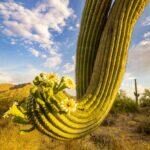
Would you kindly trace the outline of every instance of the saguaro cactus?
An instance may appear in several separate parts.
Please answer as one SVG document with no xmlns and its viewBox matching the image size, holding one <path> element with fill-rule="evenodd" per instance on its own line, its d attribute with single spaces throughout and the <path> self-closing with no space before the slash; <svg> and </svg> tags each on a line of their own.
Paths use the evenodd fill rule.
<svg viewBox="0 0 150 150">
<path fill-rule="evenodd" d="M 101 123 L 108 113 L 114 101 L 123 77 L 125 70 L 127 59 L 127 54 L 133 28 L 136 21 L 142 12 L 149 0 L 115 0 L 111 8 L 111 0 L 86 0 L 85 7 L 83 13 L 78 41 L 76 63 L 76 78 L 77 100 L 67 95 L 64 91 L 65 88 L 73 87 L 73 82 L 68 78 L 64 77 L 60 80 L 54 75 L 41 74 L 34 79 L 34 86 L 31 91 L 31 94 L 28 99 L 28 107 L 12 105 L 14 109 L 10 109 L 5 115 L 12 114 L 17 117 L 22 118 L 22 122 L 31 124 L 34 126 L 30 130 L 36 128 L 43 133 L 51 137 L 62 140 L 67 140 L 81 137 L 91 132 Z"/>
</svg>

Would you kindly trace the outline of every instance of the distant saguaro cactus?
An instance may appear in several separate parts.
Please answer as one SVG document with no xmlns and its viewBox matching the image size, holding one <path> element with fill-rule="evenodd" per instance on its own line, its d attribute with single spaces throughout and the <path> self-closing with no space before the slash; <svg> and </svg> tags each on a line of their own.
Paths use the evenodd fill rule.
<svg viewBox="0 0 150 150">
<path fill-rule="evenodd" d="M 49 74 L 41 74 L 34 79 L 34 86 L 31 91 L 31 94 L 28 99 L 28 106 L 22 113 L 20 108 L 13 106 L 16 110 L 15 115 L 26 120 L 33 125 L 32 129 L 36 128 L 43 133 L 51 137 L 62 140 L 67 140 L 81 137 L 93 131 L 104 119 L 108 113 L 113 103 L 121 83 L 125 70 L 127 59 L 128 50 L 134 25 L 140 15 L 148 2 L 148 0 L 116 0 L 112 5 L 112 0 L 86 0 L 85 6 L 83 11 L 77 48 L 76 63 L 76 80 L 77 100 L 69 96 L 64 91 L 65 88 L 70 88 L 74 86 L 72 81 L 69 78 L 63 77 L 59 80 L 55 75 Z M 11 114 L 12 110 L 10 109 L 5 115 Z M 20 113 L 16 112 L 20 110 Z"/>
</svg>

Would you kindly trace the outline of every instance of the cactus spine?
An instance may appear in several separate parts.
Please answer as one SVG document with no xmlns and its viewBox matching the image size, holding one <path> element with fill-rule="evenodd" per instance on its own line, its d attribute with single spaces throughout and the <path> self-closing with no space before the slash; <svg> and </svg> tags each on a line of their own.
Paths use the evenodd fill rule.
<svg viewBox="0 0 150 150">
<path fill-rule="evenodd" d="M 27 111 L 28 121 L 41 132 L 51 137 L 62 140 L 66 140 L 79 138 L 89 133 L 97 127 L 101 123 L 108 113 L 113 103 L 123 77 L 127 60 L 128 49 L 130 42 L 132 30 L 136 21 L 142 12 L 149 0 L 116 0 L 111 8 L 111 0 L 86 0 L 86 2 L 82 18 L 77 50 L 76 65 L 76 74 L 77 96 L 77 102 L 71 101 L 73 100 L 62 91 L 72 83 L 70 80 L 62 79 L 59 82 L 54 80 L 55 76 L 52 81 L 49 76 L 41 74 L 34 81 L 35 86 L 32 90 L 29 99 L 28 107 Z"/>
</svg>

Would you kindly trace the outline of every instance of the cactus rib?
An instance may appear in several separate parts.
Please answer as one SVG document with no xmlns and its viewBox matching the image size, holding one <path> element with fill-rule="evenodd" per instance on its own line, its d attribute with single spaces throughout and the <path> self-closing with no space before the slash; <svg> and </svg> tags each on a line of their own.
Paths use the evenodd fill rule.
<svg viewBox="0 0 150 150">
<path fill-rule="evenodd" d="M 111 108 L 121 83 L 125 71 L 129 46 L 134 25 L 149 1 L 150 0 L 116 0 L 111 8 L 111 0 L 99 0 L 95 1 L 91 0 L 87 0 L 84 9 L 78 41 L 77 51 L 76 66 L 77 101 L 64 92 L 64 88 L 72 88 L 74 85 L 71 79 L 66 77 L 62 77 L 61 80 L 54 74 L 41 74 L 35 78 L 33 82 L 35 86 L 31 89 L 31 93 L 27 105 L 27 117 L 29 121 L 33 126 L 31 130 L 35 127 L 41 132 L 56 139 L 63 140 L 67 140 L 79 138 L 93 131 L 101 123 L 108 113 Z M 22 114 L 17 110 L 24 118 L 26 114 Z"/>
</svg>

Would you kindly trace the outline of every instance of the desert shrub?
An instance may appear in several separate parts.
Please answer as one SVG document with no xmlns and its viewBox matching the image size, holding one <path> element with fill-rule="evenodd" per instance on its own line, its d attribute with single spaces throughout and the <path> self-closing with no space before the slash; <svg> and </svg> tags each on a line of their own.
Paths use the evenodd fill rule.
<svg viewBox="0 0 150 150">
<path fill-rule="evenodd" d="M 149 89 L 145 89 L 144 93 L 143 93 L 141 98 L 140 99 L 140 106 L 143 107 L 150 107 L 150 90 Z"/>
<path fill-rule="evenodd" d="M 111 126 L 115 125 L 116 121 L 116 118 L 111 115 L 112 116 L 109 115 L 102 123 L 101 125 L 104 126 Z"/>
<path fill-rule="evenodd" d="M 12 102 L 5 100 L 7 101 L 0 101 L 0 118 L 1 118 L 3 114 L 7 111 L 12 104 Z"/>
<path fill-rule="evenodd" d="M 121 91 L 117 96 L 113 106 L 111 110 L 111 112 L 116 114 L 117 113 L 133 113 L 138 111 L 138 108 L 134 100 L 133 101 L 130 97 L 126 96 L 125 92 L 123 92 Z"/>
<path fill-rule="evenodd" d="M 150 135 L 150 119 L 147 119 L 145 120 L 139 124 L 138 128 L 137 126 L 137 130 L 139 133 L 143 133 L 149 135 Z"/>
<path fill-rule="evenodd" d="M 104 149 L 109 150 L 121 150 L 119 149 L 125 150 L 124 146 L 124 142 L 123 144 L 122 141 L 119 140 L 112 135 L 106 133 L 102 133 L 98 135 L 92 135 L 90 139 L 96 146 L 98 150 L 99 148 L 100 150 L 102 149 L 106 150 Z"/>
<path fill-rule="evenodd" d="M 10 122 L 9 119 L 7 119 L 1 118 L 0 121 L 0 129 L 4 129 L 3 128 L 7 127 Z"/>
</svg>

